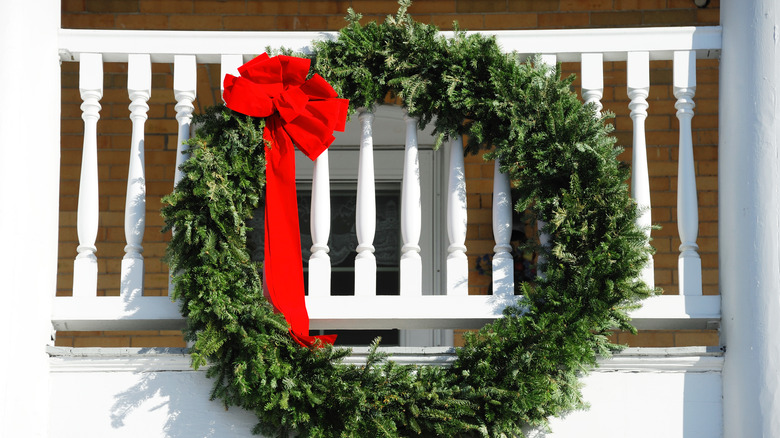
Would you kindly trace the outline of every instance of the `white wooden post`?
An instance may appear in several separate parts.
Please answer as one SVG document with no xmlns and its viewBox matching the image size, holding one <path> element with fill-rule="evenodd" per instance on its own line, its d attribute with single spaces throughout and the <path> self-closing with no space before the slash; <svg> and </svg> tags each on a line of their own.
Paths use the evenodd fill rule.
<svg viewBox="0 0 780 438">
<path fill-rule="evenodd" d="M 149 54 L 130 54 L 128 65 L 128 92 L 131 103 L 129 107 L 131 112 L 132 128 L 131 146 L 126 199 L 124 228 L 127 244 L 125 248 L 125 254 L 121 263 L 121 284 L 120 288 L 121 296 L 128 300 L 139 296 L 143 293 L 144 261 L 141 254 L 143 250 L 142 243 L 145 225 L 146 190 L 145 183 L 144 158 L 144 125 L 149 107 L 147 103 L 151 93 L 151 63 Z"/>
<path fill-rule="evenodd" d="M 694 105 L 693 98 L 696 86 L 696 53 L 692 51 L 675 51 L 674 56 L 674 74 L 673 78 L 674 94 L 678 100 L 675 105 L 680 125 L 679 138 L 678 176 L 677 195 L 677 223 L 681 241 L 680 249 L 681 253 L 678 260 L 679 278 L 679 294 L 684 295 L 702 295 L 702 285 L 701 259 L 698 252 L 699 247 L 696 242 L 698 233 L 698 207 L 691 125 Z"/>
<path fill-rule="evenodd" d="M 547 224 L 545 221 L 537 218 L 537 230 L 539 234 L 540 247 L 548 247 L 550 238 L 549 234 L 542 231 Z M 541 62 L 554 69 L 557 63 L 557 56 L 554 54 L 543 54 L 541 57 Z M 545 274 L 541 267 L 546 262 L 546 258 L 543 253 L 540 253 L 537 258 L 537 275 L 541 278 L 545 278 Z M 547 74 L 551 75 L 554 74 L 554 70 L 552 70 Z"/>
<path fill-rule="evenodd" d="M 627 64 L 627 87 L 628 97 L 632 100 L 629 104 L 630 116 L 633 122 L 632 182 L 631 180 L 632 195 L 636 202 L 640 212 L 637 222 L 638 226 L 644 230 L 649 239 L 652 225 L 649 179 L 645 134 L 645 122 L 648 107 L 647 98 L 649 94 L 649 52 L 629 52 Z M 654 264 L 651 256 L 640 277 L 650 288 L 654 288 Z"/>
<path fill-rule="evenodd" d="M 327 148 L 314 162 L 312 181 L 310 220 L 310 226 L 312 239 L 311 254 L 309 261 L 309 271 L 308 296 L 329 296 L 331 291 L 331 263 L 328 244 L 331 223 L 329 161 L 329 156 Z"/>
<path fill-rule="evenodd" d="M 513 223 L 512 218 L 512 203 L 509 176 L 500 171 L 501 161 L 497 158 L 494 164 L 494 171 L 492 217 L 493 234 L 495 239 L 494 254 L 492 262 L 492 287 L 494 295 L 514 295 L 514 262 L 511 252 L 512 248 L 510 244 Z"/>
<path fill-rule="evenodd" d="M 187 141 L 190 137 L 192 114 L 194 110 L 193 102 L 196 98 L 197 86 L 197 70 L 196 57 L 192 55 L 175 55 L 174 60 L 174 97 L 177 102 L 175 106 L 178 129 L 176 160 L 174 178 L 174 187 L 180 182 L 184 175 L 180 168 L 183 163 L 189 158 Z M 173 272 L 169 276 L 169 296 L 173 291 Z M 177 232 L 174 228 L 173 233 Z"/>
<path fill-rule="evenodd" d="M 220 96 L 221 98 L 224 91 L 224 79 L 226 74 L 230 74 L 234 76 L 239 76 L 238 69 L 243 63 L 243 59 L 242 55 L 238 54 L 222 54 L 221 57 L 220 89 L 221 91 Z"/>
<path fill-rule="evenodd" d="M 417 118 L 411 117 L 405 114 L 406 132 L 401 205 L 401 228 L 403 243 L 400 264 L 400 296 L 417 296 L 422 295 L 422 262 L 419 243 L 421 232 L 422 217 L 420 177 L 417 134 Z"/>
<path fill-rule="evenodd" d="M 446 285 L 447 295 L 460 296 L 468 295 L 468 259 L 466 255 L 466 249 L 465 242 L 467 230 L 467 210 L 466 187 L 462 137 L 458 136 L 449 143 L 449 163 L 447 209 L 447 227 L 449 242 L 446 270 L 447 281 Z"/>
<path fill-rule="evenodd" d="M 355 264 L 355 296 L 376 296 L 376 259 L 374 253 L 373 241 L 375 236 L 376 220 L 376 206 L 373 149 L 372 124 L 375 116 L 372 111 L 363 108 L 359 110 L 358 118 L 361 124 L 361 135 L 359 157 L 358 178 L 356 208 L 356 231 L 358 243 Z"/>
<path fill-rule="evenodd" d="M 190 131 L 192 118 L 192 114 L 194 110 L 193 102 L 196 97 L 197 83 L 197 72 L 196 57 L 193 55 L 176 55 L 174 58 L 174 96 L 177 102 L 175 106 L 177 120 L 179 125 L 178 132 L 176 159 L 176 168 L 174 180 L 174 187 L 183 177 L 180 167 L 188 157 L 187 151 L 188 147 L 185 143 L 190 137 Z"/>
<path fill-rule="evenodd" d="M 780 361 L 780 268 L 780 222 L 777 217 L 780 210 L 780 157 L 778 153 L 780 133 L 780 80 L 779 76 L 780 53 L 776 44 L 780 19 L 780 3 L 772 0 L 721 1 L 722 46 L 719 81 L 719 113 L 718 202 L 719 218 L 719 287 L 722 303 L 721 345 L 727 346 L 723 368 L 723 438 L 760 437 L 780 437 L 780 380 L 778 372 Z"/>
<path fill-rule="evenodd" d="M 603 54 L 599 53 L 582 53 L 581 59 L 582 98 L 586 104 L 592 103 L 595 107 L 596 117 L 600 117 L 603 106 L 600 101 L 603 96 Z"/>
<path fill-rule="evenodd" d="M 2 342 L 3 357 L 0 372 L 0 437 L 50 437 L 51 394 L 49 360 L 44 347 L 52 341 L 51 306 L 57 283 L 59 209 L 61 88 L 58 49 L 58 32 L 60 28 L 61 4 L 60 0 L 43 0 L 35 3 L 11 1 L 0 2 L 0 49 L 3 59 L 0 63 L 0 95 L 3 99 L 0 112 L 0 226 L 3 231 L 4 250 L 0 253 L 0 275 L 3 301 L 0 307 L 0 332 L 4 333 Z"/>
<path fill-rule="evenodd" d="M 81 170 L 80 175 L 77 220 L 77 229 L 79 241 L 78 254 L 74 262 L 73 283 L 73 297 L 96 297 L 98 269 L 95 244 L 98 230 L 99 206 L 97 145 L 97 124 L 101 107 L 99 103 L 103 93 L 103 70 L 102 55 L 93 53 L 81 53 L 79 63 L 79 88 L 83 102 L 81 106 L 84 123 L 84 131 Z"/>
</svg>

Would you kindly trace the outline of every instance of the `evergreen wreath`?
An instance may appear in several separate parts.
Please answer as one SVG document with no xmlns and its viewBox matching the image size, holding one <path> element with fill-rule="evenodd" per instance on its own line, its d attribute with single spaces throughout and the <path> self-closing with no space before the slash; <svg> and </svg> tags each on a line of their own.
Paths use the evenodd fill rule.
<svg viewBox="0 0 780 438">
<path fill-rule="evenodd" d="M 223 107 L 213 107 L 195 118 L 198 132 L 189 142 L 191 158 L 181 166 L 185 176 L 165 199 L 166 230 L 175 229 L 166 258 L 176 276 L 174 294 L 187 321 L 186 339 L 195 342 L 191 350 L 193 368 L 209 364 L 207 375 L 215 380 L 211 398 L 255 412 L 259 422 L 253 431 L 275 436 L 327 437 L 424 436 L 522 436 L 525 426 L 547 427 L 547 418 L 585 407 L 578 377 L 617 347 L 606 338 L 611 329 L 634 331 L 626 312 L 652 292 L 638 277 L 651 252 L 644 232 L 635 225 L 637 207 L 627 193 L 628 166 L 619 163 L 610 126 L 570 91 L 571 79 L 560 79 L 560 67 L 552 71 L 537 59 L 527 64 L 501 51 L 493 37 L 456 31 L 453 39 L 440 36 L 434 26 L 417 23 L 405 12 L 411 2 L 400 0 L 399 12 L 380 23 L 359 24 L 360 16 L 350 10 L 349 23 L 334 40 L 314 42 L 313 68 L 356 108 L 382 103 L 388 93 L 396 93 L 422 128 L 432 122 L 441 142 L 457 134 L 468 138 L 467 151 L 488 150 L 487 159 L 499 159 L 521 196 L 514 208 L 533 212 L 551 238 L 548 246 L 526 243 L 544 256 L 543 277 L 522 285 L 523 297 L 498 320 L 467 336 L 452 367 L 402 366 L 387 360 L 374 341 L 365 367 L 340 364 L 350 350 L 328 346 L 308 350 L 293 342 L 282 314 L 276 314 L 263 295 L 259 264 L 251 260 L 246 247 L 247 221 L 262 200 L 265 168 L 263 132 L 264 120 L 241 115 Z"/>
</svg>

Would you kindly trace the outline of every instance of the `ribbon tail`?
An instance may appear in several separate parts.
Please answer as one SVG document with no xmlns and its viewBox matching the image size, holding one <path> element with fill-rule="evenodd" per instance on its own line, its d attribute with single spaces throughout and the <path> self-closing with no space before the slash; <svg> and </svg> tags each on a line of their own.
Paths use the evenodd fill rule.
<svg viewBox="0 0 780 438">
<path fill-rule="evenodd" d="M 282 313 L 290 326 L 290 333 L 299 344 L 310 347 L 317 347 L 324 343 L 332 344 L 336 336 L 309 337 L 309 319 L 305 303 L 300 236 L 295 179 L 295 160 L 294 145 L 282 128 L 279 116 L 266 117 L 264 136 L 272 144 L 266 151 L 266 182 L 264 264 L 265 275 L 264 279 L 271 302 L 275 308 Z"/>
<path fill-rule="evenodd" d="M 300 336 L 294 333 L 291 328 L 290 333 L 294 340 L 300 345 L 304 347 L 311 348 L 323 348 L 326 344 L 330 345 L 334 345 L 337 335 L 333 334 L 328 335 L 308 336 Z"/>
</svg>

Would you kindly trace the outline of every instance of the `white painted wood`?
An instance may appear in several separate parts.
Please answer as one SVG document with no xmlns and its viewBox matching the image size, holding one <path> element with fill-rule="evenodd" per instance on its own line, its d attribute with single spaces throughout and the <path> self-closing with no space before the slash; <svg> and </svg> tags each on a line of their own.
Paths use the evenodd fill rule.
<svg viewBox="0 0 780 438">
<path fill-rule="evenodd" d="M 196 54 L 199 63 L 220 63 L 220 55 L 228 48 L 234 53 L 245 54 L 247 60 L 258 53 L 258 42 L 263 41 L 259 46 L 274 49 L 285 48 L 306 53 L 311 53 L 311 42 L 318 39 L 334 39 L 337 32 L 250 32 L 105 30 L 61 29 L 60 34 L 60 55 L 64 62 L 78 60 L 79 54 L 87 52 L 103 53 L 105 62 L 124 62 L 131 53 L 150 53 L 154 62 L 172 62 L 175 54 Z M 716 59 L 719 55 L 721 46 L 721 26 L 701 26 L 697 27 L 665 27 L 602 29 L 521 30 L 468 32 L 495 36 L 500 46 L 507 52 L 517 51 L 522 57 L 538 53 L 556 54 L 561 62 L 580 62 L 580 53 L 604 53 L 604 61 L 625 61 L 629 51 L 650 51 L 653 60 L 671 60 L 675 50 L 696 50 L 698 58 Z M 452 37 L 454 32 L 440 32 L 444 37 Z"/>
<path fill-rule="evenodd" d="M 177 102 L 175 106 L 178 129 L 176 159 L 174 178 L 174 188 L 184 176 L 180 168 L 183 163 L 189 158 L 188 147 L 186 143 L 190 136 L 192 116 L 194 109 L 193 101 L 195 100 L 197 91 L 197 70 L 196 57 L 192 55 L 175 55 L 174 60 L 174 97 Z M 174 287 L 173 282 L 173 273 L 170 274 L 168 287 L 169 295 L 173 294 Z M 174 228 L 173 233 L 177 232 Z"/>
<path fill-rule="evenodd" d="M 592 103 L 594 105 L 596 116 L 600 117 L 603 106 L 601 102 L 603 95 L 603 54 L 599 53 L 582 53 L 581 59 L 582 98 L 586 104 Z"/>
<path fill-rule="evenodd" d="M 632 177 L 631 184 L 632 196 L 635 200 L 639 209 L 638 226 L 644 230 L 649 239 L 652 225 L 649 178 L 645 134 L 645 122 L 648 107 L 647 98 L 649 94 L 649 52 L 630 52 L 628 56 L 627 71 L 627 87 L 628 97 L 632 100 L 629 104 L 630 116 L 633 121 Z M 649 287 L 654 288 L 654 265 L 651 257 L 642 272 L 641 278 Z"/>
<path fill-rule="evenodd" d="M 174 187 L 182 179 L 183 175 L 180 169 L 181 164 L 190 156 L 187 153 L 188 147 L 185 143 L 190 137 L 191 122 L 194 109 L 193 101 L 195 100 L 197 91 L 197 72 L 196 57 L 193 55 L 176 55 L 174 62 L 174 96 L 176 100 L 175 110 L 177 111 L 176 116 L 178 123 L 178 133 L 176 159 L 176 168 L 174 180 Z"/>
<path fill-rule="evenodd" d="M 221 98 L 224 91 L 224 80 L 226 75 L 230 74 L 237 77 L 240 76 L 238 69 L 244 63 L 242 54 L 222 54 L 219 59 L 221 67 L 220 72 L 220 96 Z M 231 47 L 230 45 L 225 47 Z"/>
<path fill-rule="evenodd" d="M 143 250 L 142 243 L 145 226 L 146 193 L 144 159 L 144 125 L 149 107 L 147 103 L 151 94 L 151 62 L 148 54 L 134 54 L 129 56 L 128 71 L 128 92 L 131 102 L 129 106 L 132 123 L 132 133 L 128 174 L 128 182 L 126 195 L 124 228 L 126 240 L 125 253 L 121 263 L 121 278 L 120 293 L 123 298 L 128 300 L 141 296 L 143 291 L 144 261 L 141 254 Z"/>
<path fill-rule="evenodd" d="M 79 89 L 83 102 L 81 106 L 84 123 L 84 131 L 81 170 L 80 175 L 77 220 L 77 230 L 79 241 L 78 254 L 74 262 L 73 279 L 73 297 L 96 296 L 98 271 L 95 242 L 97 237 L 99 213 L 98 164 L 97 155 L 97 123 L 100 117 L 99 113 L 101 106 L 99 102 L 103 94 L 103 71 L 102 56 L 98 54 L 81 54 L 79 69 Z"/>
<path fill-rule="evenodd" d="M 137 348 L 129 347 L 107 348 L 50 347 L 46 349 L 49 356 L 51 373 L 117 373 L 192 372 L 191 359 L 187 348 Z M 721 373 L 723 363 L 723 352 L 713 347 L 664 347 L 629 348 L 614 353 L 612 357 L 598 359 L 599 366 L 590 372 L 610 374 L 617 372 L 636 373 L 640 372 L 659 373 Z M 421 347 L 387 347 L 379 346 L 378 351 L 388 354 L 391 360 L 400 365 L 417 365 L 450 366 L 457 357 L 455 348 L 450 346 L 436 347 L 425 346 Z M 363 366 L 371 347 L 363 346 L 350 347 L 352 353 L 344 358 L 342 364 Z M 202 371 L 209 369 L 211 364 L 207 363 L 198 369 Z"/>
<path fill-rule="evenodd" d="M 557 55 L 553 53 L 544 53 L 540 55 L 540 56 L 542 63 L 550 67 L 554 73 L 554 71 L 557 63 Z"/>
<path fill-rule="evenodd" d="M 778 289 L 780 282 L 780 223 L 778 216 L 780 209 L 780 157 L 778 153 L 780 133 L 780 88 L 779 79 L 780 55 L 777 44 L 780 3 L 770 0 L 722 1 L 720 15 L 724 27 L 722 56 L 719 77 L 718 221 L 719 287 L 723 304 L 722 341 L 727 347 L 723 375 L 724 419 L 723 438 L 780 436 L 780 304 Z"/>
<path fill-rule="evenodd" d="M 544 220 L 542 220 L 537 217 L 536 223 L 540 246 L 547 249 L 549 246 L 550 238 L 549 234 L 543 231 L 547 224 Z M 540 252 L 537 257 L 537 269 L 536 267 L 537 276 L 541 278 L 545 278 L 545 274 L 543 267 L 546 262 L 546 257 L 544 252 Z M 542 55 L 542 62 L 552 67 L 557 63 L 557 57 L 554 55 Z M 548 72 L 549 75 L 553 74 L 553 71 Z"/>
<path fill-rule="evenodd" d="M 351 296 L 307 297 L 306 301 L 312 329 L 333 329 L 337 328 L 356 329 L 449 329 L 453 328 L 476 329 L 502 316 L 502 310 L 508 305 L 514 304 L 519 297 L 490 295 L 444 295 L 394 296 L 380 295 L 378 296 Z"/>
<path fill-rule="evenodd" d="M 51 342 L 50 310 L 57 286 L 60 174 L 61 76 L 57 53 L 58 43 L 57 32 L 60 26 L 61 4 L 60 0 L 43 0 L 35 3 L 8 1 L 0 2 L 0 93 L 4 102 L 0 107 L 0 226 L 3 233 L 3 249 L 0 253 L 0 332 L 4 333 L 1 341 L 0 383 L 0 437 L 48 437 L 51 429 L 48 408 L 51 404 L 50 378 L 45 346 Z M 71 248 L 59 257 L 73 257 Z"/>
<path fill-rule="evenodd" d="M 74 436 L 126 436 L 150 438 L 179 437 L 252 437 L 251 430 L 257 420 L 252 412 L 234 408 L 228 410 L 208 397 L 213 384 L 205 375 L 206 366 L 197 371 L 190 370 L 188 352 L 177 349 L 81 349 L 49 348 L 52 402 L 47 408 L 52 418 L 50 438 L 70 438 Z M 535 438 L 583 436 L 583 431 L 598 431 L 598 436 L 606 438 L 633 438 L 708 438 L 721 436 L 723 401 L 721 388 L 722 354 L 701 348 L 659 348 L 655 349 L 627 349 L 617 353 L 610 359 L 599 359 L 597 368 L 583 378 L 583 397 L 590 405 L 589 409 L 570 413 L 563 417 L 552 419 L 550 431 L 530 430 L 525 435 Z M 452 348 L 426 348 L 380 347 L 397 364 L 450 366 L 456 357 Z M 362 366 L 369 350 L 365 347 L 356 347 L 344 360 L 344 364 Z M 78 403 L 74 403 L 74 394 L 79 394 Z"/>
<path fill-rule="evenodd" d="M 641 330 L 695 329 L 718 329 L 720 324 L 721 308 L 720 297 L 716 295 L 685 296 L 681 295 L 659 295 L 647 299 L 642 302 L 642 307 L 629 313 L 632 319 L 632 325 Z"/>
<path fill-rule="evenodd" d="M 446 269 L 446 287 L 447 295 L 456 296 L 468 296 L 468 262 L 465 243 L 467 228 L 467 206 L 463 143 L 461 136 L 457 136 L 449 144 L 449 156 L 447 210 L 447 227 L 449 242 Z"/>
<path fill-rule="evenodd" d="M 375 154 L 385 148 L 389 149 L 398 148 L 401 144 L 403 137 L 399 136 L 399 132 L 405 132 L 404 110 L 400 107 L 391 105 L 378 105 L 373 108 L 374 120 L 372 124 L 372 135 Z M 330 148 L 357 149 L 356 145 L 360 144 L 361 124 L 357 117 L 350 117 L 346 122 L 344 132 L 334 131 L 335 140 Z M 417 135 L 419 150 L 429 150 L 436 142 L 438 135 L 432 134 L 433 127 L 430 123 L 425 130 L 418 130 Z M 376 172 L 380 171 L 381 161 L 375 157 Z M 376 176 L 379 181 L 383 178 L 377 172 Z M 332 167 L 337 164 L 335 160 L 331 160 Z"/>
<path fill-rule="evenodd" d="M 55 330 L 76 331 L 130 330 L 176 330 L 184 328 L 187 321 L 181 316 L 178 303 L 174 302 L 167 296 L 144 296 L 136 297 L 131 301 L 122 296 L 117 297 L 56 297 L 54 309 L 51 313 L 51 320 Z"/>
<path fill-rule="evenodd" d="M 680 122 L 677 197 L 677 224 L 682 244 L 678 247 L 681 253 L 678 260 L 679 284 L 679 294 L 684 295 L 702 295 L 702 282 L 701 259 L 698 252 L 699 247 L 696 242 L 698 233 L 698 206 L 691 125 L 694 105 L 693 101 L 696 85 L 696 60 L 694 51 L 679 51 L 675 53 L 674 66 L 674 94 L 676 98 L 677 117 Z"/>
<path fill-rule="evenodd" d="M 310 226 L 312 239 L 311 254 L 309 260 L 308 281 L 308 296 L 329 296 L 331 292 L 331 263 L 328 244 L 331 222 L 330 191 L 329 152 L 326 148 L 314 162 L 312 177 L 312 184 L 310 218 Z"/>
<path fill-rule="evenodd" d="M 376 295 L 376 260 L 374 252 L 373 240 L 375 236 L 376 222 L 376 205 L 372 130 L 372 124 L 374 116 L 370 109 L 360 109 L 358 118 L 361 124 L 361 139 L 359 155 L 356 208 L 356 231 L 358 243 L 355 264 L 355 296 L 371 296 Z"/>
<path fill-rule="evenodd" d="M 439 230 L 446 241 L 446 228 L 440 191 L 446 186 L 439 173 L 447 154 L 442 151 L 432 151 L 432 143 L 418 143 L 421 185 L 421 195 L 423 210 L 420 242 L 421 254 L 443 254 L 439 257 L 422 257 L 423 269 L 423 294 L 431 294 L 443 291 L 438 282 L 439 277 L 443 278 L 444 269 L 436 268 L 434 262 L 445 263 L 446 244 L 438 241 Z M 355 143 L 351 148 L 335 146 L 328 148 L 330 181 L 334 184 L 346 183 L 352 185 L 356 183 L 359 164 L 359 154 Z M 374 166 L 375 180 L 401 186 L 403 171 L 404 151 L 397 147 L 379 148 L 374 150 Z M 395 138 L 399 141 L 397 133 L 406 127 L 401 110 L 397 107 L 393 109 L 391 118 L 388 109 L 381 106 L 374 111 L 375 120 L 371 127 L 378 129 L 389 123 L 396 133 Z M 305 183 L 311 181 L 315 164 L 301 152 L 296 152 L 296 180 Z M 360 125 L 357 117 L 352 117 L 352 128 L 360 130 Z M 333 290 L 332 293 L 342 292 L 351 293 L 351 285 L 349 290 L 343 291 Z M 379 117 L 383 113 L 389 117 Z M 330 248 L 331 261 L 333 249 Z"/>
<path fill-rule="evenodd" d="M 493 197 L 492 210 L 492 226 L 495 243 L 492 264 L 492 289 L 494 295 L 514 295 L 514 262 L 511 252 L 512 248 L 510 244 L 513 223 L 512 218 L 512 209 L 513 209 L 509 176 L 500 171 L 500 160 L 496 159 L 494 165 Z"/>
<path fill-rule="evenodd" d="M 419 158 L 417 139 L 417 118 L 405 115 L 406 132 L 401 201 L 401 230 L 403 245 L 401 250 L 400 271 L 400 295 L 405 296 L 418 296 L 422 294 L 422 262 L 419 243 L 421 231 L 422 217 Z"/>
<path fill-rule="evenodd" d="M 506 295 L 466 295 L 460 296 L 424 295 L 420 296 L 307 296 L 306 301 L 312 329 L 372 329 L 381 328 L 421 329 L 478 328 L 500 316 L 503 308 L 516 302 L 519 297 Z M 178 306 L 167 297 L 145 296 L 130 303 L 122 297 L 104 297 L 92 298 L 56 297 L 51 319 L 55 330 L 95 331 L 100 330 L 176 330 L 184 327 L 185 321 L 179 313 Z M 631 312 L 632 322 L 637 328 L 645 330 L 691 329 L 718 329 L 721 311 L 720 296 L 701 296 L 663 295 L 644 300 L 642 308 Z"/>
<path fill-rule="evenodd" d="M 720 368 L 722 357 L 663 358 L 663 352 L 659 352 L 658 356 L 622 359 L 622 354 L 617 356 L 615 365 L 610 361 L 601 361 L 592 373 L 582 378 L 583 388 L 582 393 L 591 408 L 569 413 L 561 418 L 551 418 L 549 431 L 533 431 L 527 434 L 527 438 L 564 438 L 586 436 L 597 436 L 601 438 L 716 438 L 721 437 L 724 405 L 720 371 L 711 371 Z M 647 409 L 639 414 L 635 409 Z M 640 364 L 638 368 L 631 367 L 635 363 Z M 647 363 L 654 362 L 656 367 Z"/>
</svg>

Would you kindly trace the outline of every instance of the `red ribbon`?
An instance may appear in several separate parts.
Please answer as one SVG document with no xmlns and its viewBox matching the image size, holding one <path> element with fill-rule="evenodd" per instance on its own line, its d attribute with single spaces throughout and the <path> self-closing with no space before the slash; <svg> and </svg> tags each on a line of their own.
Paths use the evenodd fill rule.
<svg viewBox="0 0 780 438">
<path fill-rule="evenodd" d="M 309 319 L 305 304 L 300 236 L 295 179 L 295 145 L 313 161 L 335 140 L 333 130 L 344 131 L 348 105 L 348 100 L 337 98 L 337 93 L 318 73 L 306 80 L 311 60 L 280 55 L 273 57 L 263 54 L 239 67 L 240 77 L 225 75 L 223 98 L 228 108 L 249 116 L 265 118 L 264 138 L 270 145 L 266 150 L 265 242 L 264 281 L 273 307 L 284 315 L 290 326 L 290 334 L 302 346 L 320 346 L 324 343 L 333 344 L 337 335 L 309 336 Z"/>
</svg>

